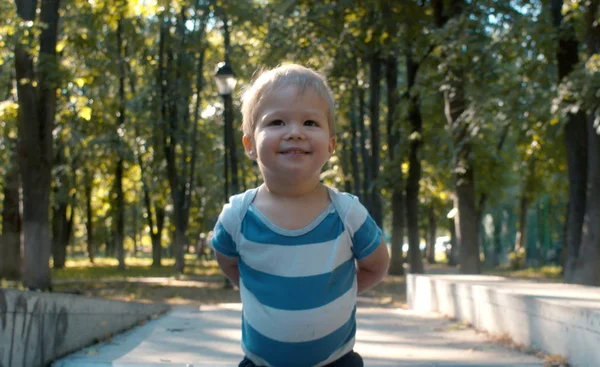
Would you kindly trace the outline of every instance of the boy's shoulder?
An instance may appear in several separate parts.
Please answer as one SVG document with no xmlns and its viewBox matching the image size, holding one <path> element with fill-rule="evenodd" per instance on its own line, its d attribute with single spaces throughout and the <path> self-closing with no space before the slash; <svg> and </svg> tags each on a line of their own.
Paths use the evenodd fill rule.
<svg viewBox="0 0 600 367">
<path fill-rule="evenodd" d="M 245 192 L 234 195 L 230 197 L 228 203 L 225 204 L 221 213 L 220 220 L 241 220 L 244 216 L 249 206 L 253 200 L 256 195 L 258 188 L 254 188 L 245 191 Z"/>
<path fill-rule="evenodd" d="M 332 187 L 326 186 L 328 189 L 330 194 L 330 198 L 334 206 L 343 219 L 345 218 L 349 211 L 354 209 L 358 206 L 362 206 L 358 197 L 350 193 L 344 192 Z"/>
<path fill-rule="evenodd" d="M 337 188 L 326 185 L 325 186 L 329 191 L 331 196 L 339 196 L 344 200 L 358 200 L 358 197 L 352 194 L 347 192 L 341 191 Z"/>
</svg>

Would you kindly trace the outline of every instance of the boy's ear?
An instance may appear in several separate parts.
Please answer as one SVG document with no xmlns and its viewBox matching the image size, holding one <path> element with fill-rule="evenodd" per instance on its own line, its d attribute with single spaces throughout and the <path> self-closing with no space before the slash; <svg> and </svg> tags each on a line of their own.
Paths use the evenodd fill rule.
<svg viewBox="0 0 600 367">
<path fill-rule="evenodd" d="M 329 142 L 328 151 L 330 155 L 330 157 L 333 153 L 335 149 L 336 145 L 336 138 L 335 136 L 331 136 Z"/>
<path fill-rule="evenodd" d="M 257 156 L 254 144 L 251 138 L 244 134 L 242 140 L 246 155 L 252 160 L 256 160 Z"/>
</svg>

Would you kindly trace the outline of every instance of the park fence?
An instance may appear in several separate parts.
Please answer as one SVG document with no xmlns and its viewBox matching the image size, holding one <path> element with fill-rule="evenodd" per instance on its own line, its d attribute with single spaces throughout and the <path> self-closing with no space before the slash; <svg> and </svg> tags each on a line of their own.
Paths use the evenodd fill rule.
<svg viewBox="0 0 600 367">
<path fill-rule="evenodd" d="M 549 195 L 545 195 L 531 205 L 530 205 L 527 216 L 527 225 L 526 244 L 523 254 L 515 253 L 515 245 L 519 228 L 519 201 L 504 202 L 491 208 L 482 216 L 480 246 L 486 264 L 495 265 L 503 265 L 520 261 L 522 265 L 536 266 L 549 265 L 560 265 L 563 245 L 567 203 L 560 200 L 553 200 Z"/>
</svg>

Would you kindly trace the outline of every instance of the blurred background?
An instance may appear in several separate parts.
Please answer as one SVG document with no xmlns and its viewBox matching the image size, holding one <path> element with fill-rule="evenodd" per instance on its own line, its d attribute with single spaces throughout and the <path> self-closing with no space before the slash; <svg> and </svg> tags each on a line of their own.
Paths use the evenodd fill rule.
<svg viewBox="0 0 600 367">
<path fill-rule="evenodd" d="M 326 74 L 336 97 L 337 150 L 322 174 L 324 183 L 357 195 L 383 229 L 392 255 L 392 274 L 426 271 L 433 263 L 447 264 L 466 274 L 533 267 L 567 282 L 600 285 L 600 51 L 599 0 L 446 0 L 364 1 L 248 0 L 226 1 L 188 0 L 9 0 L 0 2 L 0 278 L 15 280 L 29 289 L 51 289 L 53 276 L 61 278 L 60 268 L 105 264 L 127 274 L 128 264 L 169 269 L 160 274 L 185 273 L 198 264 L 211 264 L 209 238 L 218 214 L 229 196 L 260 184 L 258 167 L 244 156 L 241 141 L 240 95 L 259 70 L 294 61 Z"/>
</svg>

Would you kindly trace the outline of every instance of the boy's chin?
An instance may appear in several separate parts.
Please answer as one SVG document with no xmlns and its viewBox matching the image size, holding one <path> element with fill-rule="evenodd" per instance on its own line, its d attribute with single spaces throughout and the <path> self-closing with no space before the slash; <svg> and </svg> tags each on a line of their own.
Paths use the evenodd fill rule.
<svg viewBox="0 0 600 367">
<path fill-rule="evenodd" d="M 316 173 L 312 172 L 308 172 L 302 169 L 285 169 L 287 170 L 282 170 L 276 175 L 271 176 L 271 180 L 267 179 L 266 182 L 270 181 L 274 183 L 283 183 L 287 185 L 299 185 L 308 184 L 312 182 L 320 182 L 320 172 Z"/>
</svg>

